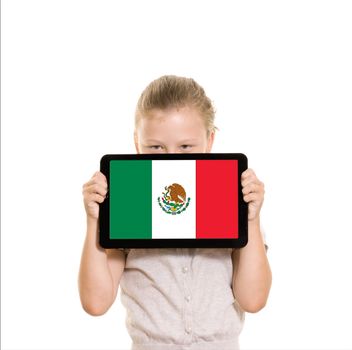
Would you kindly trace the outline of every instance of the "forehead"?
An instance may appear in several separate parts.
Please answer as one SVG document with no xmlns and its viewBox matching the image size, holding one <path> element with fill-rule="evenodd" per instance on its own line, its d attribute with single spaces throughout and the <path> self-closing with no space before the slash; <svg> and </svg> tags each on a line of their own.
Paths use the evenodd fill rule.
<svg viewBox="0 0 352 350">
<path fill-rule="evenodd" d="M 175 109 L 161 110 L 155 110 L 147 116 L 141 119 L 141 122 L 139 128 L 139 134 L 141 139 L 146 140 L 151 139 L 165 143 L 170 142 L 181 142 L 186 139 L 201 139 L 206 137 L 206 129 L 201 116 L 196 109 L 186 108 Z"/>
<path fill-rule="evenodd" d="M 170 133 L 177 134 L 181 136 L 188 136 L 185 134 L 192 134 L 193 136 L 202 135 L 206 130 L 203 118 L 197 109 L 189 107 L 184 107 L 180 108 L 172 108 L 163 110 L 157 109 L 150 112 L 145 116 L 141 118 L 138 129 L 143 134 L 149 134 L 153 133 L 160 134 Z"/>
</svg>

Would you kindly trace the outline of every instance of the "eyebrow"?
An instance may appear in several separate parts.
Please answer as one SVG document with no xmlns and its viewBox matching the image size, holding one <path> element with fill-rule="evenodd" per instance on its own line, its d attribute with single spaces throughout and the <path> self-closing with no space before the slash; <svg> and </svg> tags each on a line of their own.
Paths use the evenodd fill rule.
<svg viewBox="0 0 352 350">
<path fill-rule="evenodd" d="M 195 142 L 198 140 L 195 139 L 185 139 L 187 140 L 183 140 L 179 143 Z M 160 141 L 152 139 L 147 139 L 146 142 L 151 142 L 162 143 L 162 141 Z"/>
</svg>

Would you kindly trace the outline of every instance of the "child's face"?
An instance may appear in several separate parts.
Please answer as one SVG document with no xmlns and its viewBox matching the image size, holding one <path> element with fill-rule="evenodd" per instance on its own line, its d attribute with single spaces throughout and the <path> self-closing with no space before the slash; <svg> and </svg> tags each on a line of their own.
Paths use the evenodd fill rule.
<svg viewBox="0 0 352 350">
<path fill-rule="evenodd" d="M 150 116 L 141 118 L 137 129 L 134 136 L 137 153 L 210 153 L 214 138 L 214 131 L 207 138 L 207 131 L 202 118 L 196 109 L 188 107 L 184 107 L 178 109 L 156 110 L 151 113 Z"/>
</svg>

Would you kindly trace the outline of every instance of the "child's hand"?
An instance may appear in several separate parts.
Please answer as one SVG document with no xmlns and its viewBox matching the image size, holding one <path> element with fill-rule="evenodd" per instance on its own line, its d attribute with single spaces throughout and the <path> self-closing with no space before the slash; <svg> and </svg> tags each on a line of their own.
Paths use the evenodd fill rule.
<svg viewBox="0 0 352 350">
<path fill-rule="evenodd" d="M 88 219 L 89 218 L 95 219 L 97 220 L 99 216 L 99 203 L 101 203 L 105 200 L 107 191 L 107 180 L 104 174 L 99 171 L 97 171 L 88 182 L 83 185 L 82 193 L 84 198 L 84 204 Z"/>
<path fill-rule="evenodd" d="M 248 220 L 250 221 L 259 220 L 260 209 L 261 209 L 263 203 L 265 190 L 264 189 L 264 183 L 259 180 L 252 169 L 249 168 L 244 171 L 241 176 L 241 182 L 243 189 L 242 188 L 243 197 L 245 202 L 249 203 L 248 208 Z"/>
</svg>

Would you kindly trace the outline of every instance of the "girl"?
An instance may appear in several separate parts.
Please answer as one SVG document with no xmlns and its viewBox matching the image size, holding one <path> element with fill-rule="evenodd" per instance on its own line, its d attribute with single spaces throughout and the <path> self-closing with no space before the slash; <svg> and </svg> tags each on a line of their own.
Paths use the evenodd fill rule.
<svg viewBox="0 0 352 350">
<path fill-rule="evenodd" d="M 82 306 L 86 312 L 92 315 L 102 315 L 108 310 L 115 300 L 120 285 L 121 301 L 127 310 L 126 325 L 132 340 L 132 350 L 177 350 L 184 349 L 191 350 L 206 349 L 233 350 L 239 348 L 238 340 L 243 324 L 245 312 L 257 312 L 265 306 L 271 285 L 271 272 L 266 254 L 266 249 L 260 227 L 260 212 L 264 197 L 264 185 L 256 176 L 252 169 L 248 169 L 240 175 L 244 200 L 249 203 L 248 218 L 248 244 L 242 249 L 207 248 L 161 249 L 102 249 L 98 242 L 99 203 L 103 202 L 108 191 L 106 177 L 99 170 L 83 186 L 84 203 L 87 216 L 87 231 L 82 254 L 79 275 L 79 290 Z M 163 76 L 149 84 L 141 95 L 136 108 L 134 140 L 137 153 L 210 153 L 214 140 L 215 132 L 213 105 L 202 89 L 193 79 L 174 76 Z"/>
</svg>

